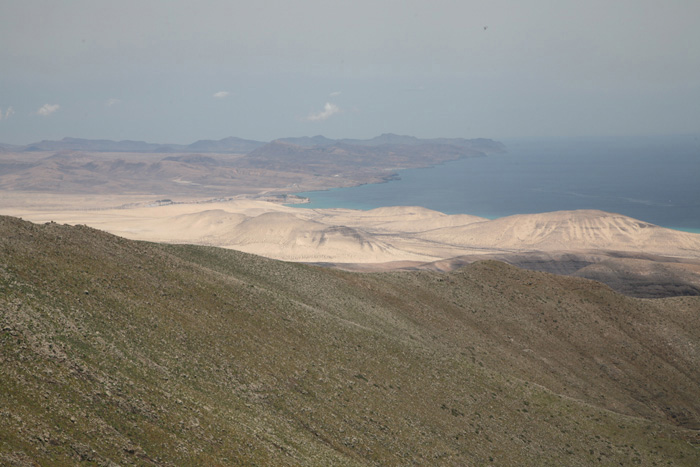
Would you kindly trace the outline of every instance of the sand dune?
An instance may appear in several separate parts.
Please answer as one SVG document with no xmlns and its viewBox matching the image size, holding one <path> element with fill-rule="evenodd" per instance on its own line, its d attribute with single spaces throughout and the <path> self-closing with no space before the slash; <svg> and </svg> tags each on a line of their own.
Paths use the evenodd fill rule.
<svg viewBox="0 0 700 467">
<path fill-rule="evenodd" d="M 634 251 L 684 257 L 700 257 L 700 235 L 682 232 L 664 228 L 628 217 L 594 210 L 577 210 L 525 215 L 517 215 L 465 226 L 443 228 L 417 235 L 419 238 L 460 246 L 525 251 L 530 250 L 543 251 L 600 250 Z"/>
<path fill-rule="evenodd" d="M 439 228 L 469 225 L 478 222 L 486 221 L 487 219 L 475 216 L 461 214 L 457 215 L 449 215 L 422 207 L 408 206 L 399 206 L 395 207 L 385 207 L 373 209 L 368 211 L 348 210 L 316 210 L 321 214 L 321 218 L 326 218 L 328 222 L 366 229 L 370 229 L 375 232 L 412 233 L 423 232 Z"/>
<path fill-rule="evenodd" d="M 158 219 L 148 222 L 141 222 L 142 229 L 149 229 L 154 236 L 152 240 L 157 240 L 159 236 L 164 241 L 177 241 L 181 239 L 187 239 L 195 243 L 215 245 L 218 243 L 217 239 L 229 232 L 247 219 L 247 215 L 240 213 L 233 213 L 220 209 L 215 209 L 195 213 L 191 213 Z"/>
<path fill-rule="evenodd" d="M 359 261 L 379 262 L 390 261 L 397 257 L 406 257 L 412 259 L 428 259 L 428 256 L 405 252 L 363 231 L 351 227 L 326 224 L 312 220 L 304 219 L 294 214 L 285 212 L 270 212 L 246 219 L 224 236 L 220 237 L 220 244 L 229 248 L 276 258 L 295 261 L 340 261 L 344 262 Z"/>
<path fill-rule="evenodd" d="M 492 220 L 466 215 L 449 215 L 421 207 L 389 207 L 363 211 L 344 209 L 300 209 L 257 200 L 237 199 L 231 201 L 187 203 L 161 206 L 143 205 L 129 209 L 110 209 L 86 211 L 45 211 L 35 210 L 21 213 L 21 217 L 37 222 L 53 221 L 72 224 L 85 224 L 133 239 L 178 243 L 192 243 L 231 248 L 283 260 L 311 262 L 356 263 L 378 263 L 400 261 L 435 261 L 465 255 L 492 254 L 507 252 L 614 251 L 662 255 L 671 257 L 700 258 L 700 235 L 670 230 L 621 215 L 591 210 L 567 211 L 513 216 Z M 4 214 L 19 215 L 15 211 Z"/>
</svg>

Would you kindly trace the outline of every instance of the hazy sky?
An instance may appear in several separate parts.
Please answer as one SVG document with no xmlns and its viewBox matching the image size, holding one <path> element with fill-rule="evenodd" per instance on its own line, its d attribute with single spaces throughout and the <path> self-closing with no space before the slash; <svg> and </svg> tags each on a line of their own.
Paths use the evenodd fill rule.
<svg viewBox="0 0 700 467">
<path fill-rule="evenodd" d="M 232 136 L 262 140 L 288 136 L 369 137 L 388 132 L 426 137 L 531 137 L 700 133 L 700 0 L 531 0 L 527 1 L 471 0 L 259 0 L 255 1 L 109 0 L 0 0 L 0 142 L 19 144 L 65 136 L 181 143 Z"/>
</svg>

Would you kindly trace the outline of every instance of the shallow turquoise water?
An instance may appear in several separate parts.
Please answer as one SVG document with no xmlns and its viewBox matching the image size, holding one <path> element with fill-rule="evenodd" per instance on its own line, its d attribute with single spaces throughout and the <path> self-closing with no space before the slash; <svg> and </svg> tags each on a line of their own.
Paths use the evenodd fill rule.
<svg viewBox="0 0 700 467">
<path fill-rule="evenodd" d="M 579 209 L 595 209 L 618 213 L 666 227 L 700 233 L 700 141 L 693 137 L 662 138 L 527 142 L 507 141 L 508 154 L 454 161 L 430 168 L 400 171 L 400 180 L 386 183 L 316 192 L 296 193 L 311 199 L 311 204 L 295 206 L 302 208 L 332 208 L 370 209 L 383 206 L 416 205 L 451 214 L 461 213 L 493 218 L 517 214 Z"/>
</svg>

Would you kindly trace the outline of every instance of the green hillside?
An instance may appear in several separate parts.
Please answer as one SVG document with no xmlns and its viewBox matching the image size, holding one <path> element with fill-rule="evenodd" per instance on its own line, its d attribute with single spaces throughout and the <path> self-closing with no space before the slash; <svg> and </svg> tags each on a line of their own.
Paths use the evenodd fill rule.
<svg viewBox="0 0 700 467">
<path fill-rule="evenodd" d="M 133 242 L 85 227 L 35 224 L 0 216 L 0 465 L 347 465 L 700 465 L 700 297 L 647 300 L 625 297 L 596 282 L 522 270 L 497 262 L 477 263 L 451 273 L 418 272 L 359 274 L 270 260 L 229 250 Z"/>
</svg>

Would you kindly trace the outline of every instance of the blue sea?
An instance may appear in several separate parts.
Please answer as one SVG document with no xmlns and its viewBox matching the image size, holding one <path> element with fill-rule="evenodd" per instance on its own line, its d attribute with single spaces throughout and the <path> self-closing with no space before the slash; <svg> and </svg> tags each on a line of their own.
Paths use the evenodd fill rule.
<svg viewBox="0 0 700 467">
<path fill-rule="evenodd" d="M 467 158 L 424 169 L 407 169 L 399 172 L 400 180 L 378 184 L 297 194 L 311 199 L 311 204 L 295 205 L 301 208 L 348 208 L 365 210 L 383 206 L 416 205 L 451 214 L 469 214 L 492 219 L 508 215 L 579 209 L 596 209 L 621 214 L 666 227 L 700 233 L 700 138 L 693 136 L 626 138 L 618 138 L 538 141 L 530 140 L 504 140 L 508 153 L 476 158 Z"/>
</svg>

